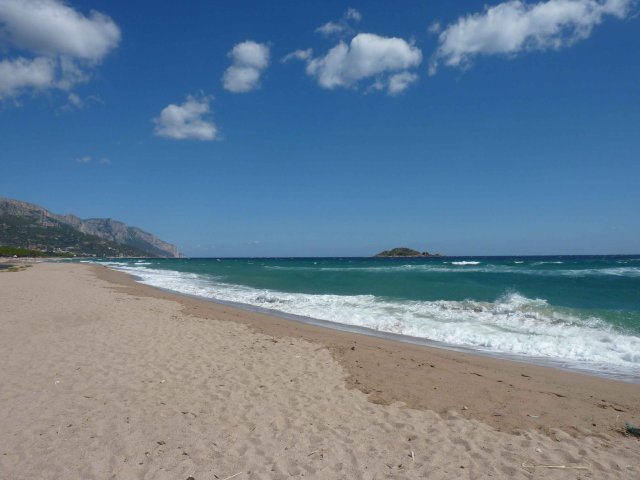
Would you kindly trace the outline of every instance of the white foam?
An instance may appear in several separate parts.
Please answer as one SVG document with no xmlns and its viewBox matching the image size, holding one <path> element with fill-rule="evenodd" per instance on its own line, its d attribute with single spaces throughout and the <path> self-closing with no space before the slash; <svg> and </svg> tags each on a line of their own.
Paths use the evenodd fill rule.
<svg viewBox="0 0 640 480">
<path fill-rule="evenodd" d="M 611 276 L 634 277 L 640 277 L 640 268 L 636 267 L 615 267 L 613 268 L 587 269 L 571 269 L 548 272 L 551 274 L 555 273 L 566 276 Z"/>
<path fill-rule="evenodd" d="M 101 261 L 99 263 L 108 267 L 115 267 L 113 268 L 121 267 L 125 267 L 129 265 L 130 264 L 126 262 L 108 261 Z M 89 263 L 94 263 L 91 261 L 86 261 Z"/>
<path fill-rule="evenodd" d="M 560 360 L 593 365 L 593 369 L 621 371 L 640 376 L 640 337 L 618 331 L 598 318 L 581 318 L 571 310 L 552 307 L 543 299 L 531 299 L 516 293 L 509 293 L 493 302 L 465 301 L 402 301 L 367 295 L 329 295 L 293 293 L 259 289 L 224 283 L 211 276 L 121 265 L 113 267 L 135 274 L 144 283 L 182 293 L 223 301 L 239 303 L 342 324 L 359 326 L 385 332 L 405 335 L 490 351 Z"/>
<path fill-rule="evenodd" d="M 589 268 L 577 269 L 566 268 L 553 270 L 547 269 L 535 269 L 511 265 L 480 265 L 481 262 L 465 261 L 447 263 L 391 265 L 380 266 L 344 267 L 286 266 L 277 266 L 267 265 L 263 267 L 270 270 L 294 271 L 353 272 L 384 273 L 390 273 L 402 271 L 407 271 L 441 273 L 509 273 L 539 276 L 570 276 L 574 277 L 587 276 L 624 276 L 635 277 L 640 276 L 640 267 Z M 522 261 L 514 261 L 515 264 L 522 264 Z M 465 265 L 465 269 L 457 268 Z"/>
</svg>

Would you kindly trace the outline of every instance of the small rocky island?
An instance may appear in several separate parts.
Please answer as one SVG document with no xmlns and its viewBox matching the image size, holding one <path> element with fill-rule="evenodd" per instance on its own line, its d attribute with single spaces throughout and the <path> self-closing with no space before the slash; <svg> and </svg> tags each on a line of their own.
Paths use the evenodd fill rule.
<svg viewBox="0 0 640 480">
<path fill-rule="evenodd" d="M 426 251 L 422 252 L 408 248 L 404 247 L 398 247 L 390 250 L 386 250 L 375 255 L 375 257 L 441 257 L 444 255 L 437 253 L 433 254 Z"/>
</svg>

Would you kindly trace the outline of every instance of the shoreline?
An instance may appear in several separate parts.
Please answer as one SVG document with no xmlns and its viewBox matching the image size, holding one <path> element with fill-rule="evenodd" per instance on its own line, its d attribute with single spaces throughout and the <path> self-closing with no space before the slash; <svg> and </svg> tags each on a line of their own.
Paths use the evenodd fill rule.
<svg viewBox="0 0 640 480">
<path fill-rule="evenodd" d="M 43 262 L 17 272 L 0 272 L 0 404 L 6 414 L 0 417 L 0 470 L 2 478 L 70 479 L 149 478 L 162 480 L 223 478 L 254 479 L 411 479 L 488 478 L 524 480 L 535 478 L 636 478 L 640 468 L 640 439 L 620 433 L 625 421 L 637 423 L 640 416 L 640 388 L 636 385 L 545 368 L 342 332 L 173 294 L 136 283 L 129 275 L 95 265 Z"/>
<path fill-rule="evenodd" d="M 130 272 L 108 265 L 91 262 L 80 262 L 91 265 L 98 265 L 129 276 L 139 284 L 167 293 L 212 303 L 253 313 L 257 313 L 323 328 L 389 340 L 408 344 L 440 349 L 530 365 L 535 365 L 570 372 L 634 384 L 640 385 L 640 370 L 636 369 L 630 372 L 622 367 L 610 364 L 565 359 L 553 357 L 536 356 L 485 349 L 478 347 L 449 343 L 432 339 L 391 332 L 348 323 L 341 323 L 245 303 L 222 300 L 215 298 L 186 293 L 150 284 L 144 283 L 142 278 L 134 272 Z"/>
<path fill-rule="evenodd" d="M 272 309 L 236 302 L 219 300 L 214 298 L 208 298 L 142 283 L 141 278 L 132 273 L 105 266 L 108 269 L 129 276 L 138 284 L 169 294 L 224 306 L 246 312 L 259 314 L 304 324 L 319 328 L 396 342 L 402 344 L 413 345 L 428 348 L 438 349 L 527 365 L 533 365 L 573 373 L 637 385 L 640 385 L 640 375 L 626 375 L 618 371 L 611 373 L 584 367 L 580 364 L 558 359 L 542 357 L 535 357 L 481 349 L 432 340 L 425 338 L 393 333 L 357 325 L 344 324 L 301 315 L 292 314 Z"/>
<path fill-rule="evenodd" d="M 483 356 L 533 364 L 640 384 L 640 364 L 634 361 L 638 345 L 638 303 L 633 294 L 638 258 L 631 261 L 599 258 L 591 260 L 552 261 L 543 259 L 500 262 L 488 261 L 446 262 L 454 265 L 432 267 L 427 260 L 415 266 L 391 259 L 379 268 L 376 261 L 307 261 L 303 259 L 249 260 L 244 267 L 241 258 L 230 262 L 212 260 L 146 263 L 133 259 L 94 262 L 135 276 L 142 283 L 177 294 L 190 295 L 238 308 L 327 327 Z M 600 293 L 585 297 L 584 291 Z"/>
<path fill-rule="evenodd" d="M 435 346 L 411 343 L 384 336 L 368 335 L 307 322 L 158 288 L 140 283 L 130 274 L 99 265 L 85 264 L 101 279 L 113 284 L 118 290 L 132 295 L 166 299 L 179 303 L 186 314 L 206 319 L 238 322 L 247 325 L 255 332 L 276 337 L 293 337 L 320 344 L 327 348 L 348 374 L 347 385 L 366 394 L 371 402 L 384 405 L 400 402 L 411 408 L 430 410 L 446 415 L 451 409 L 459 410 L 463 417 L 481 421 L 497 429 L 512 432 L 534 429 L 549 435 L 555 427 L 575 436 L 622 432 L 624 424 L 619 417 L 626 414 L 633 422 L 640 418 L 640 386 L 635 383 L 554 367 Z M 521 405 L 533 404 L 545 414 L 522 413 Z"/>
</svg>

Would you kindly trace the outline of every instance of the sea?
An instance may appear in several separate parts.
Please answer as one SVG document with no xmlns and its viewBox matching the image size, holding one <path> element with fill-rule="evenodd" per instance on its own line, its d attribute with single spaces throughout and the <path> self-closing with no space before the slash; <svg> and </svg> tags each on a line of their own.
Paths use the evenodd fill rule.
<svg viewBox="0 0 640 480">
<path fill-rule="evenodd" d="M 387 258 L 206 258 L 172 259 L 95 259 L 96 263 L 131 274 L 142 283 L 170 291 L 338 329 L 398 339 L 403 341 L 552 366 L 640 383 L 640 255 L 635 256 L 453 257 Z"/>
</svg>

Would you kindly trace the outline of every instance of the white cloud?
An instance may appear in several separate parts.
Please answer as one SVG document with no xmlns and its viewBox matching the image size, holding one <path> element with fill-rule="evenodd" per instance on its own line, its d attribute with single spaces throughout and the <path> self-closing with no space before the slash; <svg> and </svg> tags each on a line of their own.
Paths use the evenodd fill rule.
<svg viewBox="0 0 640 480">
<path fill-rule="evenodd" d="M 210 111 L 210 97 L 203 96 L 199 98 L 189 95 L 184 103 L 180 105 L 171 104 L 164 108 L 158 117 L 154 119 L 156 135 L 168 138 L 175 139 L 213 140 L 217 138 L 218 132 L 216 126 L 209 117 Z"/>
<path fill-rule="evenodd" d="M 396 95 L 401 93 L 418 80 L 418 75 L 414 73 L 408 72 L 403 72 L 396 74 L 392 75 L 389 79 L 387 90 L 390 95 Z"/>
<path fill-rule="evenodd" d="M 84 156 L 76 159 L 76 163 L 85 164 L 89 163 L 92 161 L 92 157 L 90 156 Z"/>
<path fill-rule="evenodd" d="M 111 164 L 111 162 L 109 158 L 103 157 L 105 158 L 101 158 L 98 163 L 103 166 L 107 166 Z"/>
<path fill-rule="evenodd" d="M 270 56 L 270 50 L 268 45 L 257 43 L 253 41 L 245 41 L 234 46 L 229 55 L 232 59 L 232 65 L 225 72 L 223 76 L 223 85 L 226 90 L 236 93 L 245 93 L 260 87 L 260 77 L 269 64 Z"/>
<path fill-rule="evenodd" d="M 386 90 L 389 95 L 393 96 L 398 95 L 406 90 L 410 86 L 418 81 L 419 78 L 417 74 L 406 71 L 391 75 L 387 78 L 379 78 L 366 89 L 367 93 L 374 91 L 381 91 Z"/>
<path fill-rule="evenodd" d="M 626 16 L 635 0 L 549 0 L 531 4 L 518 0 L 511 0 L 491 7 L 487 7 L 484 12 L 464 16 L 445 28 L 439 35 L 439 46 L 430 67 L 430 73 L 435 73 L 439 62 L 455 67 L 466 67 L 476 55 L 515 55 L 524 51 L 552 49 L 559 49 L 573 44 L 589 36 L 594 26 L 598 25 L 607 14 L 621 19 Z"/>
<path fill-rule="evenodd" d="M 344 17 L 348 20 L 353 20 L 357 22 L 361 22 L 362 16 L 360 12 L 353 8 L 348 8 L 344 15 Z"/>
<path fill-rule="evenodd" d="M 26 59 L 22 58 L 11 60 L 4 60 L 0 61 L 0 99 L 17 95 L 21 93 L 26 89 L 33 89 L 40 90 L 53 87 L 55 80 L 55 66 L 54 62 L 47 58 Z"/>
<path fill-rule="evenodd" d="M 17 50 L 23 55 L 28 52 L 33 56 L 27 59 L 22 57 L 12 60 L 2 60 L 5 67 L 0 73 L 0 85 L 12 84 L 11 89 L 4 88 L 0 93 L 0 97 L 20 95 L 30 89 L 37 91 L 54 88 L 65 90 L 69 90 L 79 83 L 88 81 L 90 69 L 101 62 L 104 57 L 119 44 L 121 36 L 120 29 L 112 19 L 103 13 L 92 11 L 87 17 L 60 0 L 0 0 L 0 47 L 6 51 Z M 19 72 L 23 74 L 21 83 L 15 83 Z M 31 66 L 30 75 L 25 74 L 27 65 Z"/>
<path fill-rule="evenodd" d="M 340 33 L 344 31 L 344 27 L 338 23 L 330 21 L 317 28 L 316 27 L 316 32 L 320 33 L 326 36 L 329 36 L 335 34 Z"/>
<path fill-rule="evenodd" d="M 76 62 L 66 57 L 61 57 L 58 63 L 59 67 L 59 74 L 56 86 L 61 89 L 67 91 L 73 88 L 75 85 L 88 82 L 91 76 Z"/>
<path fill-rule="evenodd" d="M 337 22 L 330 21 L 317 28 L 316 32 L 326 36 L 340 35 L 354 32 L 350 22 L 361 22 L 362 16 L 360 12 L 353 8 L 349 8 Z"/>
<path fill-rule="evenodd" d="M 98 62 L 111 50 L 117 46 L 120 40 L 120 30 L 110 17 L 97 11 L 91 11 L 88 18 L 59 0 L 0 0 L 0 18 L 2 37 L 16 47 L 47 56 L 61 55 Z"/>
<path fill-rule="evenodd" d="M 348 45 L 342 41 L 334 47 L 324 56 L 307 60 L 306 72 L 310 75 L 315 77 L 321 87 L 331 89 L 338 87 L 347 88 L 357 86 L 359 82 L 365 79 L 371 79 L 374 83 L 374 89 L 378 85 L 390 85 L 390 79 L 397 74 L 411 74 L 408 70 L 418 66 L 422 60 L 422 53 L 420 49 L 400 38 L 384 37 L 373 34 L 362 33 L 355 36 Z M 415 80 L 405 75 L 394 80 L 394 93 L 398 93 Z"/>
<path fill-rule="evenodd" d="M 305 50 L 299 49 L 294 51 L 284 56 L 281 60 L 282 63 L 286 63 L 292 60 L 299 60 L 306 61 L 313 57 L 313 50 L 310 48 Z"/>
</svg>

